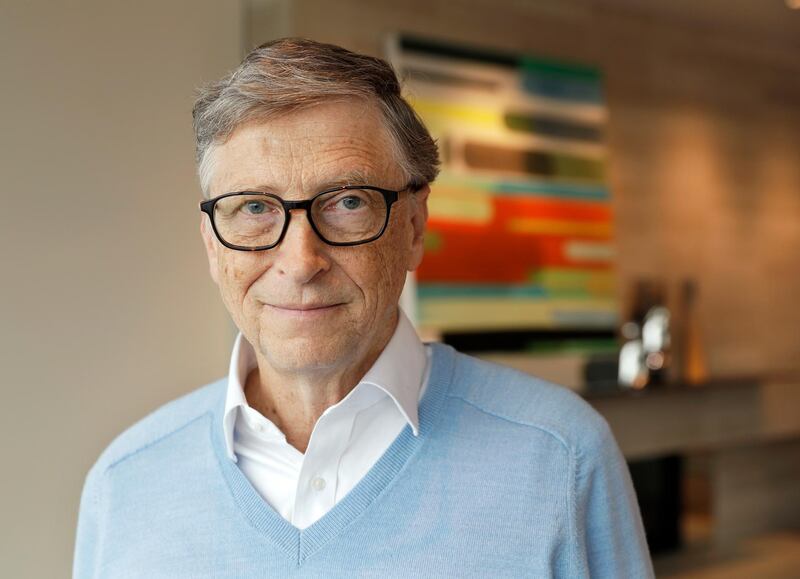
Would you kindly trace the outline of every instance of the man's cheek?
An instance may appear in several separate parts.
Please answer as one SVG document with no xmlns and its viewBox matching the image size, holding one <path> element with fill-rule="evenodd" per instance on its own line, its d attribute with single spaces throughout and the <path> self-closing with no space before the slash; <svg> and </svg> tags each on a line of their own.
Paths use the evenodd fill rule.
<svg viewBox="0 0 800 579">
<path fill-rule="evenodd" d="M 231 263 L 225 263 L 220 265 L 219 277 L 220 281 L 219 285 L 224 302 L 232 314 L 243 307 L 246 294 L 246 287 L 244 272 L 236 268 Z"/>
<path fill-rule="evenodd" d="M 253 270 L 253 266 L 246 261 L 241 259 L 237 256 L 233 256 L 220 262 L 220 276 L 227 281 L 227 285 L 234 286 L 244 284 L 251 274 Z"/>
<path fill-rule="evenodd" d="M 400 265 L 403 261 L 404 256 L 399 252 L 385 252 L 382 257 L 380 265 L 376 270 L 380 272 L 380 276 L 382 279 L 382 284 L 386 287 L 396 285 L 399 278 L 405 279 L 405 271 Z"/>
</svg>

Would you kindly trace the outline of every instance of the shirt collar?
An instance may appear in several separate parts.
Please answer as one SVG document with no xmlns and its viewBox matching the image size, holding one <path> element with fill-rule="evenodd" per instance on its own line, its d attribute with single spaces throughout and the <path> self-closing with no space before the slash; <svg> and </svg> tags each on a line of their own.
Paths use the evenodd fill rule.
<svg viewBox="0 0 800 579">
<path fill-rule="evenodd" d="M 415 436 L 419 434 L 418 403 L 426 372 L 427 356 L 424 346 L 404 312 L 399 310 L 398 322 L 394 334 L 371 368 L 367 372 L 356 387 L 341 401 L 330 408 L 352 403 L 359 393 L 364 400 L 375 396 L 369 391 L 375 388 L 389 396 L 412 429 Z M 234 431 L 240 407 L 249 407 L 244 392 L 244 386 L 248 375 L 257 365 L 255 350 L 240 332 L 234 343 L 229 367 L 228 382 L 223 420 L 224 435 L 229 458 L 236 461 L 234 449 Z"/>
</svg>

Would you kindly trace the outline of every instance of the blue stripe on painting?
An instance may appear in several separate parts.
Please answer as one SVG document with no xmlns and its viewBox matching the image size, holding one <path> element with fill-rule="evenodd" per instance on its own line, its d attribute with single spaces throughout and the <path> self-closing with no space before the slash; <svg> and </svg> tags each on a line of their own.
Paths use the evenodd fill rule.
<svg viewBox="0 0 800 579">
<path fill-rule="evenodd" d="M 477 298 L 546 298 L 552 297 L 552 293 L 547 291 L 544 287 L 536 285 L 505 285 L 485 284 L 475 285 L 453 284 L 441 284 L 419 283 L 418 288 L 418 295 L 421 299 L 454 298 L 472 297 Z"/>
<path fill-rule="evenodd" d="M 552 183 L 530 182 L 501 182 L 489 183 L 487 187 L 490 191 L 507 195 L 541 195 L 554 197 L 604 201 L 610 198 L 609 192 L 606 186 L 574 185 Z"/>
<path fill-rule="evenodd" d="M 551 182 L 534 180 L 524 181 L 496 181 L 483 178 L 475 178 L 443 173 L 437 182 L 444 186 L 450 188 L 461 188 L 485 191 L 491 194 L 498 194 L 506 196 L 525 195 L 534 195 L 592 201 L 606 201 L 610 199 L 609 189 L 603 185 L 597 185 Z M 436 183 L 432 186 L 436 188 Z"/>
<path fill-rule="evenodd" d="M 529 93 L 549 98 L 583 103 L 604 104 L 604 97 L 600 83 L 596 82 L 534 73 L 526 71 L 522 72 L 521 83 L 522 89 Z"/>
</svg>

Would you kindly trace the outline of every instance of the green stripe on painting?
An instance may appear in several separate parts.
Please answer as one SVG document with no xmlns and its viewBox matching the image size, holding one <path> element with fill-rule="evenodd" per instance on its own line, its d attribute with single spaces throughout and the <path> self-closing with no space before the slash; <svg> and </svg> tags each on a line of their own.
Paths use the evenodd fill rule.
<svg viewBox="0 0 800 579">
<path fill-rule="evenodd" d="M 474 142 L 468 142 L 464 145 L 463 154 L 465 163 L 470 167 L 478 169 L 524 173 L 552 177 L 573 178 L 602 181 L 605 174 L 604 162 L 599 160 L 578 157 L 570 155 L 521 149 Z"/>
<path fill-rule="evenodd" d="M 616 274 L 611 270 L 603 271 L 560 268 L 543 268 L 530 273 L 529 279 L 532 284 L 545 288 L 551 292 L 559 292 L 582 291 L 589 295 L 600 296 L 615 296 L 616 284 Z"/>
<path fill-rule="evenodd" d="M 552 171 L 551 175 L 557 177 L 571 177 L 601 181 L 605 179 L 605 163 L 601 161 L 560 154 L 552 154 L 548 163 L 552 163 Z"/>
<path fill-rule="evenodd" d="M 604 100 L 600 71 L 595 68 L 564 63 L 560 63 L 528 57 L 523 57 L 521 67 L 521 86 L 525 92 L 553 99 L 585 103 L 603 104 Z"/>
<path fill-rule="evenodd" d="M 600 69 L 590 66 L 529 56 L 523 56 L 520 60 L 520 66 L 527 72 L 531 72 L 587 81 L 593 81 L 599 83 L 603 77 Z"/>
<path fill-rule="evenodd" d="M 542 115 L 531 115 L 509 112 L 504 114 L 503 121 L 506 127 L 513 131 L 529 133 L 542 136 L 585 141 L 596 143 L 602 141 L 602 133 L 599 127 L 571 122 Z"/>
<path fill-rule="evenodd" d="M 607 187 L 600 185 L 567 184 L 533 180 L 515 181 L 495 180 L 458 176 L 448 173 L 442 173 L 436 182 L 453 187 L 462 187 L 466 189 L 479 189 L 506 196 L 523 195 L 533 195 L 590 201 L 607 201 L 611 197 Z"/>
</svg>

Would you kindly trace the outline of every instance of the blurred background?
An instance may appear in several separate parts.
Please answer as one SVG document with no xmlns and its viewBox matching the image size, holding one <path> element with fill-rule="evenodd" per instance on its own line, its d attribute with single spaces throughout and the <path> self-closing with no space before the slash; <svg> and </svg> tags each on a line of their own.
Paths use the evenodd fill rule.
<svg viewBox="0 0 800 579">
<path fill-rule="evenodd" d="M 118 1 L 31 2 L 0 0 L 0 195 L 2 453 L 0 571 L 4 577 L 69 577 L 80 492 L 87 469 L 116 434 L 159 405 L 225 374 L 234 330 L 210 279 L 198 233 L 200 192 L 194 172 L 191 108 L 195 89 L 234 68 L 249 49 L 273 37 L 304 36 L 390 59 L 404 76 L 409 98 L 439 139 L 445 162 L 431 198 L 431 230 L 424 264 L 403 299 L 423 335 L 517 367 L 579 391 L 609 420 L 631 468 L 658 574 L 665 577 L 800 577 L 800 219 L 800 3 L 790 0 L 362 0 Z"/>
</svg>

